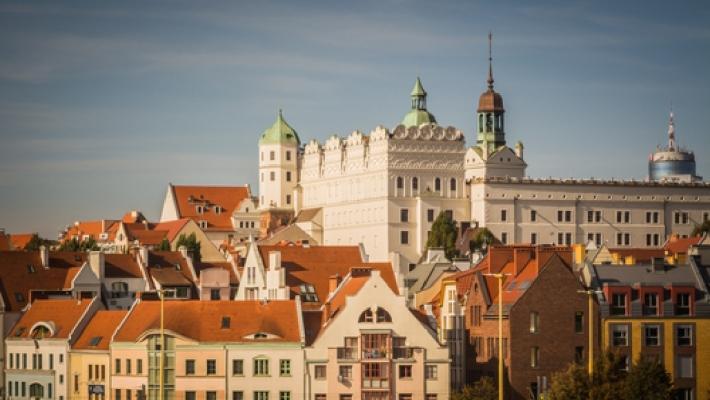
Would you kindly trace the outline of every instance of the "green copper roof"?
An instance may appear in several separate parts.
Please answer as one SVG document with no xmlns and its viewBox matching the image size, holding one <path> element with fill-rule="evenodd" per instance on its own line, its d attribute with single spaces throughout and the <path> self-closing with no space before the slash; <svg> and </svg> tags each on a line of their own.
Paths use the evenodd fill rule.
<svg viewBox="0 0 710 400">
<path fill-rule="evenodd" d="M 407 127 L 414 126 L 419 126 L 425 123 L 432 123 L 436 124 L 436 119 L 432 114 L 425 110 L 421 110 L 413 109 L 405 115 L 401 123 Z"/>
<path fill-rule="evenodd" d="M 409 95 L 414 96 L 426 96 L 426 92 L 423 87 L 421 81 L 419 77 L 417 77 L 414 87 Z"/>
<path fill-rule="evenodd" d="M 259 144 L 278 144 L 293 143 L 300 146 L 300 140 L 296 132 L 283 118 L 281 110 L 280 109 L 277 118 L 274 124 L 263 132 L 259 141 Z"/>
</svg>

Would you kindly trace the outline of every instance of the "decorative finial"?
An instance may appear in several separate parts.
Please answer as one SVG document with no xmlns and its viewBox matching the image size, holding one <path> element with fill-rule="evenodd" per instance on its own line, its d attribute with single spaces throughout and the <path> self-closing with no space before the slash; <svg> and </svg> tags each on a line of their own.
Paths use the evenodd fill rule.
<svg viewBox="0 0 710 400">
<path fill-rule="evenodd" d="M 669 150 L 673 151 L 676 147 L 675 136 L 674 115 L 673 111 L 672 110 L 672 105 L 671 108 L 669 120 L 668 136 L 669 144 Z"/>
<path fill-rule="evenodd" d="M 489 43 L 489 70 L 488 79 L 487 81 L 489 90 L 493 90 L 493 84 L 494 82 L 492 70 L 492 33 L 489 31 L 488 39 Z"/>
</svg>

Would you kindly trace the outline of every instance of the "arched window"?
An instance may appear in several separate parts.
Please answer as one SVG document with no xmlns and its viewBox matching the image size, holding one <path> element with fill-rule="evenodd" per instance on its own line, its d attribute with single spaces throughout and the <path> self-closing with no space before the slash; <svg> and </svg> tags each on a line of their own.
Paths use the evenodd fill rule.
<svg viewBox="0 0 710 400">
<path fill-rule="evenodd" d="M 441 179 L 437 177 L 436 179 L 435 177 L 434 187 L 435 185 L 435 191 L 441 191 Z"/>
<path fill-rule="evenodd" d="M 479 120 L 478 124 L 479 132 L 483 132 L 484 121 L 483 118 L 483 114 L 479 114 Z"/>
<path fill-rule="evenodd" d="M 404 183 L 404 181 L 402 177 L 397 177 L 396 182 L 396 188 L 399 189 L 403 189 Z"/>
<path fill-rule="evenodd" d="M 450 183 L 450 190 L 452 191 L 456 191 L 457 189 L 457 183 L 455 178 L 451 178 Z"/>
<path fill-rule="evenodd" d="M 413 177 L 412 180 L 412 190 L 414 191 L 418 190 L 418 179 L 417 177 Z"/>
<path fill-rule="evenodd" d="M 370 309 L 366 309 L 365 311 L 361 313 L 360 317 L 358 322 L 373 322 L 373 314 L 371 310 Z"/>
<path fill-rule="evenodd" d="M 31 337 L 34 339 L 42 339 L 46 337 L 50 337 L 51 336 L 51 332 L 49 328 L 48 327 L 43 325 L 40 325 L 33 329 L 31 333 Z"/>
<path fill-rule="evenodd" d="M 31 398 L 35 398 L 40 399 L 44 397 L 44 388 L 41 384 L 37 383 L 34 383 L 29 386 L 29 394 Z"/>
<path fill-rule="evenodd" d="M 376 311 L 377 321 L 378 323 L 383 322 L 391 322 L 391 317 L 389 313 L 385 310 L 382 308 L 378 307 Z"/>
</svg>

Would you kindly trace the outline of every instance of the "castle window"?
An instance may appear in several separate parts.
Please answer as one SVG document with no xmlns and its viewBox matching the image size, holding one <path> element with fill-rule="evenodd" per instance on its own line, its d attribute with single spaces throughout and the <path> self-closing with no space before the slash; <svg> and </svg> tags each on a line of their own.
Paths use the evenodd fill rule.
<svg viewBox="0 0 710 400">
<path fill-rule="evenodd" d="M 441 191 L 441 179 L 437 177 L 434 182 L 435 190 L 436 191 L 438 192 Z"/>
<path fill-rule="evenodd" d="M 400 218 L 401 222 L 408 222 L 408 215 L 409 217 L 408 209 L 401 209 L 400 212 Z"/>
<path fill-rule="evenodd" d="M 501 209 L 501 221 L 503 222 L 507 221 L 507 210 L 503 209 L 502 211 Z"/>
<path fill-rule="evenodd" d="M 400 232 L 400 243 L 404 245 L 410 244 L 409 243 L 409 232 L 405 230 Z"/>
<path fill-rule="evenodd" d="M 396 180 L 396 188 L 399 189 L 403 189 L 404 185 L 404 181 L 402 177 L 397 177 Z"/>
<path fill-rule="evenodd" d="M 291 204 L 291 195 L 286 195 L 286 204 L 289 205 Z"/>
<path fill-rule="evenodd" d="M 418 179 L 417 177 L 413 177 L 412 180 L 412 190 L 414 191 L 418 190 Z"/>
<path fill-rule="evenodd" d="M 450 183 L 450 190 L 452 191 L 456 191 L 457 189 L 457 183 L 455 178 L 451 178 Z"/>
<path fill-rule="evenodd" d="M 291 160 L 291 153 L 290 151 L 286 151 L 286 160 L 289 161 Z"/>
<path fill-rule="evenodd" d="M 270 173 L 270 179 L 271 181 L 275 181 L 275 173 L 276 172 L 272 171 Z"/>
<path fill-rule="evenodd" d="M 530 221 L 532 222 L 536 222 L 536 210 L 530 210 Z"/>
<path fill-rule="evenodd" d="M 291 171 L 286 171 L 286 181 L 289 182 L 291 181 Z"/>
<path fill-rule="evenodd" d="M 275 160 L 275 153 L 274 151 L 270 151 L 270 160 L 273 161 Z"/>
</svg>

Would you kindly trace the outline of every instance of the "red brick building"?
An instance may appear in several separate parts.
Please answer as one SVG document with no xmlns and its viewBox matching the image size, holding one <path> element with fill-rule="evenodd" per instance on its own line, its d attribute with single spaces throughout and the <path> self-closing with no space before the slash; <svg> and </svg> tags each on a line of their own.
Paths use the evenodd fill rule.
<svg viewBox="0 0 710 400">
<path fill-rule="evenodd" d="M 548 387 L 552 373 L 565 369 L 572 362 L 586 363 L 588 352 L 588 299 L 586 294 L 577 292 L 585 288 L 572 269 L 572 253 L 569 247 L 515 245 L 517 246 L 493 246 L 485 259 L 468 274 L 461 276 L 468 281 L 465 294 L 466 326 L 471 347 L 471 360 L 467 362 L 467 377 L 474 380 L 483 375 L 496 375 L 498 362 L 498 302 L 501 295 L 503 302 L 503 354 L 506 371 L 506 399 L 524 399 L 537 398 Z M 488 273 L 507 273 L 503 286 L 503 292 L 499 293 L 497 279 Z"/>
</svg>

